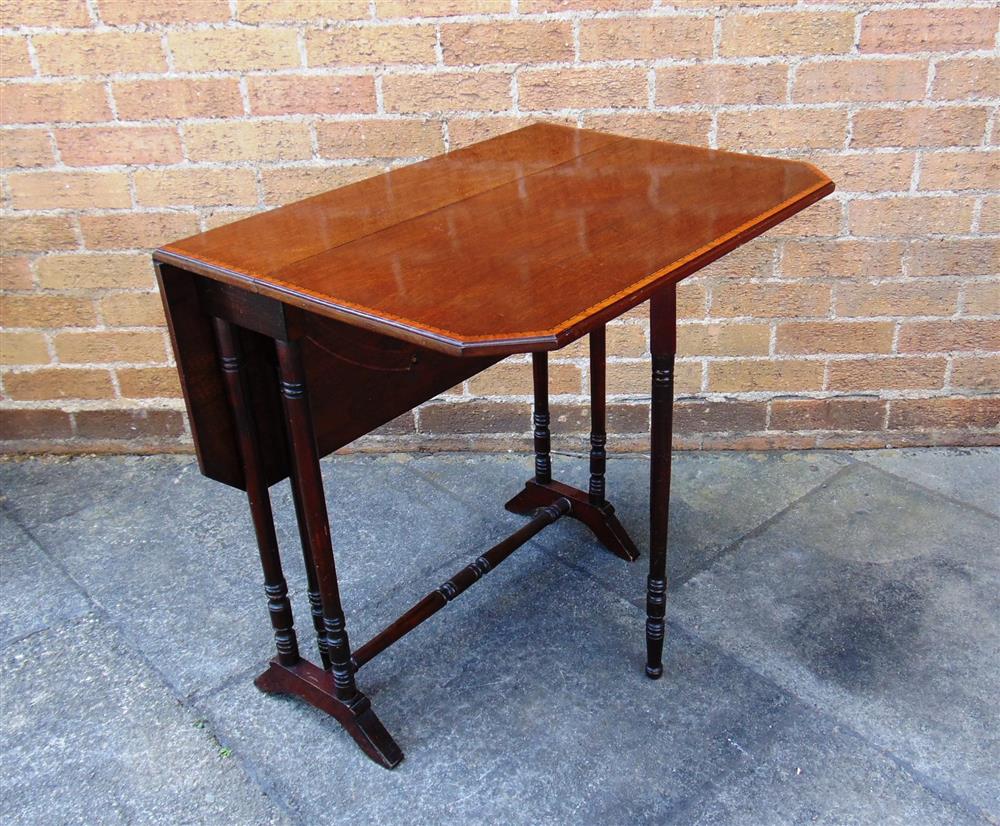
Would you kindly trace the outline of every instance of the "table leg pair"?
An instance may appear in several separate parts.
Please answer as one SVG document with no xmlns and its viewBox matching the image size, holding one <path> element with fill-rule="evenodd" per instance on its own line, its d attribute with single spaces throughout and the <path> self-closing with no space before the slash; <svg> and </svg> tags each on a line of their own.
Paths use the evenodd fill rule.
<svg viewBox="0 0 1000 826">
<path fill-rule="evenodd" d="M 567 514 L 585 523 L 608 549 L 625 560 L 634 561 L 639 554 L 605 498 L 605 328 L 591 332 L 592 421 L 589 490 L 585 493 L 551 479 L 551 471 L 546 354 L 533 354 L 535 477 L 506 506 L 516 513 L 532 514 L 531 521 L 457 573 L 352 654 L 338 586 L 325 499 L 300 347 L 296 341 L 276 340 L 278 370 L 291 466 L 290 479 L 307 574 L 310 606 L 322 668 L 301 658 L 279 555 L 258 433 L 252 413 L 237 327 L 217 317 L 214 321 L 218 354 L 237 435 L 247 494 L 262 566 L 277 655 L 255 682 L 263 692 L 294 694 L 336 718 L 372 760 L 390 769 L 402 761 L 403 753 L 376 716 L 366 695 L 356 687 L 355 672 L 371 659 L 443 607 L 551 523 Z M 673 285 L 651 299 L 652 403 L 651 436 L 651 542 L 647 602 L 647 675 L 660 677 L 664 633 L 666 536 L 670 473 L 670 442 L 675 304 Z"/>
</svg>

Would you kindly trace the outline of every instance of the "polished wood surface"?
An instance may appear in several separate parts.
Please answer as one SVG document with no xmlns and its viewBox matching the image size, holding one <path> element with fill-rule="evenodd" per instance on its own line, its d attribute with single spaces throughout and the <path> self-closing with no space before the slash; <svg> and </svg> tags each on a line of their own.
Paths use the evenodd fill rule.
<svg viewBox="0 0 1000 826">
<path fill-rule="evenodd" d="M 811 164 L 610 135 L 549 124 L 537 124 L 466 148 L 167 245 L 154 253 L 157 260 L 354 325 L 454 355 L 498 355 L 558 348 L 650 297 L 659 287 L 676 281 L 833 191 L 833 182 Z"/>
</svg>

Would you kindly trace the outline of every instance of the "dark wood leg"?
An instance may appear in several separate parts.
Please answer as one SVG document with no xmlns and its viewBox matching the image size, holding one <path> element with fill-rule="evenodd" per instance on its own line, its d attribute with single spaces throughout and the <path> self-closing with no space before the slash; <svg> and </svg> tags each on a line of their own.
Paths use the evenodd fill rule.
<svg viewBox="0 0 1000 826">
<path fill-rule="evenodd" d="M 592 417 L 590 490 L 586 492 L 551 479 L 547 357 L 545 353 L 533 353 L 535 475 L 516 496 L 505 504 L 507 510 L 522 515 L 532 515 L 539 507 L 547 507 L 564 498 L 570 500 L 572 507 L 569 515 L 587 525 L 601 544 L 617 556 L 627 561 L 638 559 L 638 550 L 616 516 L 613 506 L 606 500 L 604 489 L 605 439 L 605 340 L 603 327 L 591 335 Z"/>
<path fill-rule="evenodd" d="M 299 509 L 316 576 L 316 582 L 322 607 L 325 642 L 331 665 L 329 672 L 304 661 L 290 668 L 273 661 L 270 667 L 255 683 L 264 691 L 296 694 L 335 717 L 371 759 L 389 769 L 402 761 L 403 753 L 376 716 L 367 697 L 356 686 L 349 642 L 339 591 L 317 449 L 305 381 L 304 367 L 298 342 L 277 340 L 276 344 L 280 382 L 290 448 L 292 472 L 299 495 Z"/>
<path fill-rule="evenodd" d="M 546 352 L 532 353 L 534 404 L 533 412 L 535 464 L 535 481 L 542 485 L 551 482 L 550 433 L 549 427 L 550 419 L 548 397 L 548 356 Z"/>
<path fill-rule="evenodd" d="M 264 576 L 264 586 L 278 653 L 276 660 L 284 666 L 293 666 L 300 661 L 286 581 L 283 575 L 268 488 L 264 477 L 259 440 L 251 409 L 242 362 L 242 354 L 237 330 L 229 322 L 216 318 L 214 322 L 216 340 L 228 398 L 233 415 L 238 439 L 247 495 Z"/>
<path fill-rule="evenodd" d="M 303 512 L 302 500 L 297 481 L 293 473 L 289 478 L 295 510 L 301 545 L 307 576 L 308 597 L 317 646 L 324 670 L 330 671 L 331 662 L 326 643 L 323 611 L 317 578 Z"/>
<path fill-rule="evenodd" d="M 647 651 L 646 674 L 654 680 L 663 674 L 662 658 L 665 630 L 667 537 L 671 472 L 671 455 L 674 358 L 676 349 L 676 286 L 671 284 L 651 299 L 651 348 L 652 362 L 650 490 L 650 563 L 647 591 L 646 643 Z"/>
<path fill-rule="evenodd" d="M 606 328 L 602 326 L 590 333 L 590 375 L 591 409 L 590 464 L 589 497 L 592 504 L 600 506 L 605 500 L 606 494 L 606 381 Z"/>
</svg>

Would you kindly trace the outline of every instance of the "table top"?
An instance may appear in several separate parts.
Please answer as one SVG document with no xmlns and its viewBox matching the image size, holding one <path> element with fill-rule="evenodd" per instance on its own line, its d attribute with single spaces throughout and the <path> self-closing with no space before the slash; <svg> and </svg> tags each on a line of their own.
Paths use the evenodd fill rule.
<svg viewBox="0 0 1000 826">
<path fill-rule="evenodd" d="M 485 355 L 556 349 L 645 300 L 658 288 L 677 281 L 833 191 L 833 182 L 812 164 L 613 135 L 549 124 L 537 124 L 165 245 L 154 253 L 155 259 L 366 328 L 454 355 Z"/>
</svg>

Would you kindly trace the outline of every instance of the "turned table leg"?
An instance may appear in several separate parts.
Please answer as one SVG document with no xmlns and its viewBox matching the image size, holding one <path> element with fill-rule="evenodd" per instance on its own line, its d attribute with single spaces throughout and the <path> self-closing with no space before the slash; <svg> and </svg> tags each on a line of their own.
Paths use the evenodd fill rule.
<svg viewBox="0 0 1000 826">
<path fill-rule="evenodd" d="M 257 431 L 250 406 L 238 332 L 229 322 L 216 318 L 214 322 L 216 340 L 229 403 L 233 414 L 244 475 L 247 495 L 264 576 L 264 586 L 280 664 L 293 665 L 300 660 L 286 581 L 282 571 L 269 494 L 263 471 L 261 452 Z"/>
<path fill-rule="evenodd" d="M 590 333 L 590 367 L 591 418 L 589 499 L 592 504 L 599 506 L 605 501 L 606 495 L 606 407 L 606 328 L 602 326 Z"/>
<path fill-rule="evenodd" d="M 676 286 L 671 285 L 664 288 L 650 300 L 651 353 L 652 357 L 650 490 L 650 563 L 647 590 L 646 644 L 647 650 L 646 674 L 655 680 L 663 674 L 662 658 L 665 630 L 667 537 L 670 488 L 674 357 L 676 348 Z"/>
<path fill-rule="evenodd" d="M 550 421 L 548 391 L 548 354 L 544 352 L 532 353 L 533 388 L 534 396 L 533 419 L 533 430 L 535 458 L 535 481 L 540 484 L 547 484 L 552 481 L 550 447 Z"/>
<path fill-rule="evenodd" d="M 323 667 L 326 671 L 331 669 L 331 662 L 327 646 L 322 603 L 303 510 L 302 497 L 296 477 L 293 473 L 289 478 L 302 550 L 307 576 L 307 584 L 308 598 L 317 645 Z"/>
<path fill-rule="evenodd" d="M 386 767 L 393 767 L 402 760 L 402 752 L 373 711 L 369 699 L 356 686 L 344 613 L 342 608 L 315 435 L 306 387 L 305 372 L 300 346 L 297 341 L 276 340 L 279 378 L 290 450 L 291 472 L 299 502 L 297 512 L 302 518 L 304 535 L 314 569 L 322 608 L 324 637 L 332 676 L 332 695 L 320 676 L 327 672 L 313 673 L 305 668 L 293 671 L 274 667 L 259 678 L 256 684 L 265 691 L 296 693 L 336 717 L 370 758 Z"/>
</svg>

